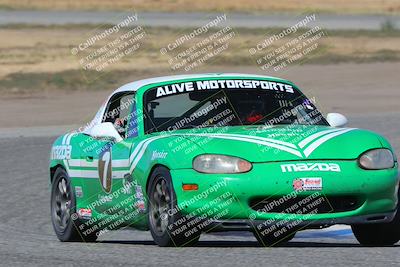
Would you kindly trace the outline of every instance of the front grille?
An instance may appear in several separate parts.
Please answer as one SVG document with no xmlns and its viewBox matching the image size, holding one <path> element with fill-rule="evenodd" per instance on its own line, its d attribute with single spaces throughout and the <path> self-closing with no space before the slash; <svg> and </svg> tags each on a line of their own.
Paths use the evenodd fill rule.
<svg viewBox="0 0 400 267">
<path fill-rule="evenodd" d="M 356 197 L 352 196 L 327 196 L 319 195 L 319 197 L 307 196 L 286 197 L 282 196 L 278 197 L 256 198 L 252 199 L 249 204 L 252 209 L 260 212 L 271 213 L 285 213 L 292 214 L 299 213 L 304 214 L 313 212 L 317 214 L 351 211 L 357 209 L 362 205 L 363 201 Z"/>
</svg>

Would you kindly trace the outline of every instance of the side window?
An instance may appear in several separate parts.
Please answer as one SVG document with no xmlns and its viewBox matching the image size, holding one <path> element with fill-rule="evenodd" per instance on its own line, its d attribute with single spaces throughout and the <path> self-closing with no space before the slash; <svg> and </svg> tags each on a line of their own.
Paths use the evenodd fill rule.
<svg viewBox="0 0 400 267">
<path fill-rule="evenodd" d="M 176 118 L 178 118 L 182 115 L 189 110 L 193 109 L 196 105 L 203 104 L 198 100 L 191 100 L 188 94 L 180 94 L 158 99 L 147 104 L 147 108 L 146 113 L 148 114 L 146 122 L 146 133 L 150 133 L 154 131 L 169 130 L 163 126 L 167 125 Z"/>
<path fill-rule="evenodd" d="M 135 94 L 130 92 L 121 92 L 123 93 L 118 93 L 111 97 L 107 105 L 103 118 L 102 122 L 111 122 L 119 133 L 124 138 L 128 137 L 128 124 L 132 119 L 136 119 L 132 112 L 134 106 L 135 108 Z"/>
<path fill-rule="evenodd" d="M 141 117 L 140 114 L 137 113 L 136 104 L 135 100 L 132 104 L 130 120 L 129 118 L 127 128 L 126 135 L 125 133 L 126 138 L 134 137 L 138 136 L 138 119 L 142 118 Z"/>
</svg>

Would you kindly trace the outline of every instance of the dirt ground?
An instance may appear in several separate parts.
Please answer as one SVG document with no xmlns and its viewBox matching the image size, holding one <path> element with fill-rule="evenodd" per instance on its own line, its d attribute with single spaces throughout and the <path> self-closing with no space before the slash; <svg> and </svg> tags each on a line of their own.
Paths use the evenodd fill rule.
<svg viewBox="0 0 400 267">
<path fill-rule="evenodd" d="M 0 78 L 7 78 L 7 75 L 18 73 L 53 73 L 71 70 L 82 70 L 79 61 L 82 56 L 73 56 L 70 51 L 73 47 L 87 39 L 94 27 L 82 25 L 78 26 L 40 27 L 36 26 L 28 27 L 22 27 L 0 28 Z M 349 31 L 323 31 L 324 35 L 318 42 L 319 46 L 316 51 L 308 55 L 305 63 L 369 62 L 388 61 L 400 61 L 400 36 L 398 31 L 389 32 Z M 134 70 L 168 67 L 168 57 L 160 54 L 160 47 L 172 42 L 184 33 L 190 33 L 192 29 L 179 30 L 156 27 L 154 28 L 145 28 L 146 35 L 139 51 L 125 57 L 116 64 L 112 64 L 107 70 Z M 235 35 L 229 42 L 229 49 L 208 63 L 215 65 L 254 65 L 256 58 L 249 55 L 248 49 L 264 39 L 266 34 L 279 33 L 278 29 L 258 29 L 252 30 L 234 29 Z M 274 42 L 271 47 L 275 49 L 285 44 L 298 34 Z M 182 51 L 199 42 L 208 35 L 193 39 L 181 47 Z M 102 46 L 96 44 L 96 49 Z M 101 45 L 107 44 L 108 40 Z"/>
<path fill-rule="evenodd" d="M 121 0 L 117 1 L 99 0 L 88 0 L 84 1 L 66 0 L 37 0 L 33 1 L 25 0 L 0 0 L 0 7 L 7 9 L 64 9 L 87 10 L 120 10 L 133 9 L 142 11 L 145 10 L 175 12 L 188 11 L 192 12 L 201 11 L 220 11 L 251 12 L 303 12 L 313 10 L 322 12 L 371 13 L 395 13 L 400 11 L 400 3 L 396 0 L 336 0 L 301 0 L 282 0 L 278 1 L 268 0 L 223 0 L 219 1 L 209 0 L 200 0 L 196 1 L 188 0 L 159 0 L 155 1 L 143 0 Z"/>
<path fill-rule="evenodd" d="M 355 64 L 320 65 L 306 65 L 293 67 L 284 72 L 272 73 L 264 73 L 255 67 L 213 67 L 205 69 L 201 72 L 234 72 L 264 74 L 286 78 L 293 81 L 310 97 L 315 96 L 318 104 L 323 112 L 340 112 L 346 114 L 373 114 L 400 113 L 400 107 L 399 103 L 400 95 L 399 85 L 400 79 L 398 72 L 400 68 L 400 63 L 381 63 Z M 115 88 L 110 88 L 106 90 L 65 92 L 61 91 L 40 92 L 27 96 L 9 96 L 0 98 L 0 128 L 63 125 L 82 125 L 90 121 L 103 101 Z M 137 78 L 132 73 L 132 82 Z"/>
</svg>

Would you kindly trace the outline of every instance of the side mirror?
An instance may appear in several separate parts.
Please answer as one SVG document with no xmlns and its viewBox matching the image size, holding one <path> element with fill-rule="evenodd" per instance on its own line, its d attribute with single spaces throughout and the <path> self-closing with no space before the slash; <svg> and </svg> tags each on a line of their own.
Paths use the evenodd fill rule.
<svg viewBox="0 0 400 267">
<path fill-rule="evenodd" d="M 103 123 L 97 124 L 92 127 L 90 131 L 90 135 L 95 138 L 110 138 L 118 142 L 122 141 L 122 138 L 111 122 L 105 122 Z"/>
<path fill-rule="evenodd" d="M 333 127 L 340 127 L 346 125 L 348 121 L 346 117 L 343 115 L 339 113 L 328 113 L 327 116 L 327 120 L 329 124 Z"/>
</svg>

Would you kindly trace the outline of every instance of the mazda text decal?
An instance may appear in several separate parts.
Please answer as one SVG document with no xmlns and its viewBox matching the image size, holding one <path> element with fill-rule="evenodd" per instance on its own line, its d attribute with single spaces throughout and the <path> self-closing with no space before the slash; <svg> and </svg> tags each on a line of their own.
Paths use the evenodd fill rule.
<svg viewBox="0 0 400 267">
<path fill-rule="evenodd" d="M 51 159 L 59 159 L 57 160 L 71 159 L 72 147 L 69 145 L 60 145 L 58 146 L 54 146 L 51 151 Z"/>
<path fill-rule="evenodd" d="M 282 172 L 295 172 L 314 171 L 337 172 L 341 172 L 340 166 L 338 164 L 334 163 L 297 163 L 295 164 L 282 164 L 281 167 Z"/>
</svg>

